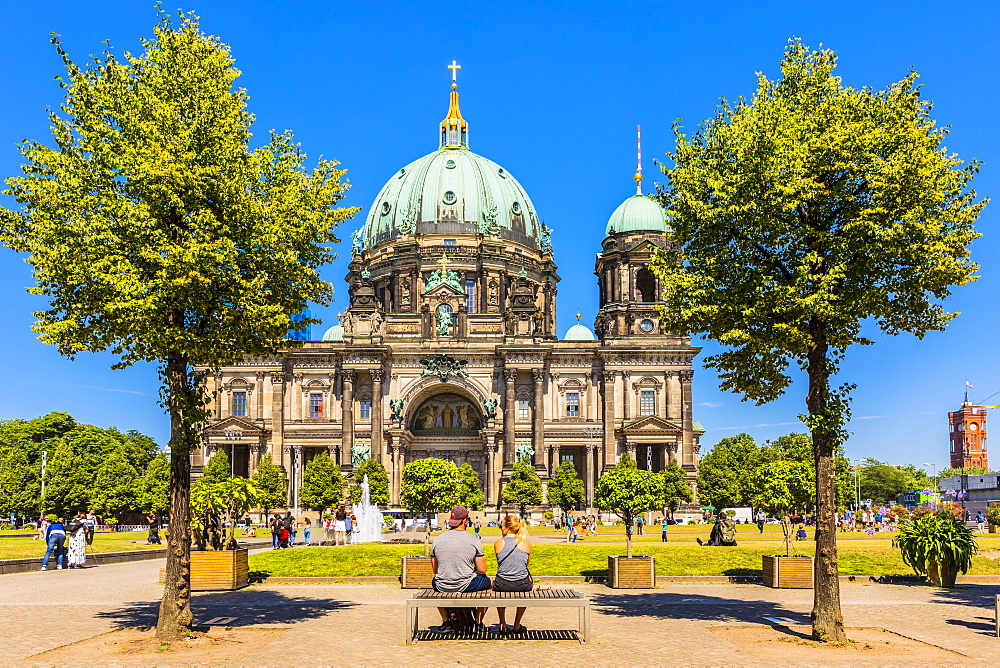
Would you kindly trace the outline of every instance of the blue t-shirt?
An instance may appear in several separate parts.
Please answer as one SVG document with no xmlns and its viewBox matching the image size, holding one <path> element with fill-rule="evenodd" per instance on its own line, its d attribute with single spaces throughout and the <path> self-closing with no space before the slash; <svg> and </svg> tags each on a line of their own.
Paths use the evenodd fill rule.
<svg viewBox="0 0 1000 668">
<path fill-rule="evenodd" d="M 61 536 L 65 537 L 65 528 L 63 524 L 57 522 L 49 525 L 46 531 L 46 541 L 53 535 Z"/>
</svg>

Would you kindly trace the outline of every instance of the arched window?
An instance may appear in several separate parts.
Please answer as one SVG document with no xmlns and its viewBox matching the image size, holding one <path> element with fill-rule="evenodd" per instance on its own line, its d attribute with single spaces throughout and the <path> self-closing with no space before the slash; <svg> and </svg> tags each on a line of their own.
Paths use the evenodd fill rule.
<svg viewBox="0 0 1000 668">
<path fill-rule="evenodd" d="M 656 293 L 656 279 L 652 272 L 646 267 L 642 267 L 636 274 L 636 288 L 640 302 L 655 302 L 659 300 Z"/>
</svg>

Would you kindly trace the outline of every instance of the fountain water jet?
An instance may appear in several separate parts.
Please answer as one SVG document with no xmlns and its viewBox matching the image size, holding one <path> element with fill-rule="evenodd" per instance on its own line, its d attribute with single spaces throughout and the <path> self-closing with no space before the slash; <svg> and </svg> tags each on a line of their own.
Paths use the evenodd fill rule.
<svg viewBox="0 0 1000 668">
<path fill-rule="evenodd" d="M 383 519 L 382 514 L 377 505 L 370 502 L 370 488 L 367 473 L 361 484 L 362 493 L 361 502 L 353 507 L 353 512 L 356 518 L 356 527 L 352 533 L 351 538 L 351 544 L 370 542 L 382 542 L 382 529 Z"/>
</svg>

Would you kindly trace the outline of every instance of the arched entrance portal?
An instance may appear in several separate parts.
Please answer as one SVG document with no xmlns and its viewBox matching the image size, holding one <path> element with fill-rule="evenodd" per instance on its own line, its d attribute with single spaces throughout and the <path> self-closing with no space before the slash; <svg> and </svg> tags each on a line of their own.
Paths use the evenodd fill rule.
<svg viewBox="0 0 1000 668">
<path fill-rule="evenodd" d="M 485 483 L 484 477 L 486 464 L 484 456 L 482 434 L 483 416 L 479 407 L 466 394 L 455 391 L 452 387 L 445 387 L 421 401 L 411 415 L 408 427 L 412 437 L 406 458 L 408 462 L 430 457 L 434 457 L 450 461 L 459 466 L 467 463 L 479 474 L 481 486 Z"/>
</svg>

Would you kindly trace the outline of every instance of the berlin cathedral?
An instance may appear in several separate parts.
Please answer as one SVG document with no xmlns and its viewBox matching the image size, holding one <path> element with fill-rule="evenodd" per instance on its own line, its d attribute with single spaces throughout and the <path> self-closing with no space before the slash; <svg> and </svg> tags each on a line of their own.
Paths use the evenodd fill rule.
<svg viewBox="0 0 1000 668">
<path fill-rule="evenodd" d="M 662 330 L 657 314 L 661 292 L 656 275 L 646 266 L 653 251 L 670 243 L 668 223 L 659 204 L 642 193 L 641 171 L 636 174 L 636 192 L 611 213 L 603 240 L 594 239 L 599 310 L 592 330 L 578 322 L 560 337 L 556 329 L 557 270 L 550 235 L 521 184 L 500 165 L 469 150 L 453 66 L 449 109 L 440 126 L 440 147 L 391 174 L 355 235 L 347 277 L 350 302 L 339 324 L 279 356 L 220 369 L 207 383 L 217 395 L 205 434 L 207 447 L 192 454 L 193 475 L 199 475 L 208 455 L 221 448 L 231 454 L 236 475 L 251 475 L 265 452 L 284 468 L 289 480 L 291 505 L 296 506 L 305 463 L 325 449 L 345 473 L 369 457 L 381 461 L 390 476 L 390 507 L 399 507 L 401 472 L 405 463 L 431 456 L 470 466 L 479 473 L 488 507 L 499 508 L 500 491 L 515 462 L 527 457 L 544 484 L 561 462 L 571 461 L 585 484 L 587 509 L 592 508 L 596 480 L 627 454 L 643 469 L 657 471 L 675 460 L 695 484 L 702 428 L 692 417 L 692 360 L 698 351 L 687 336 Z"/>
</svg>

